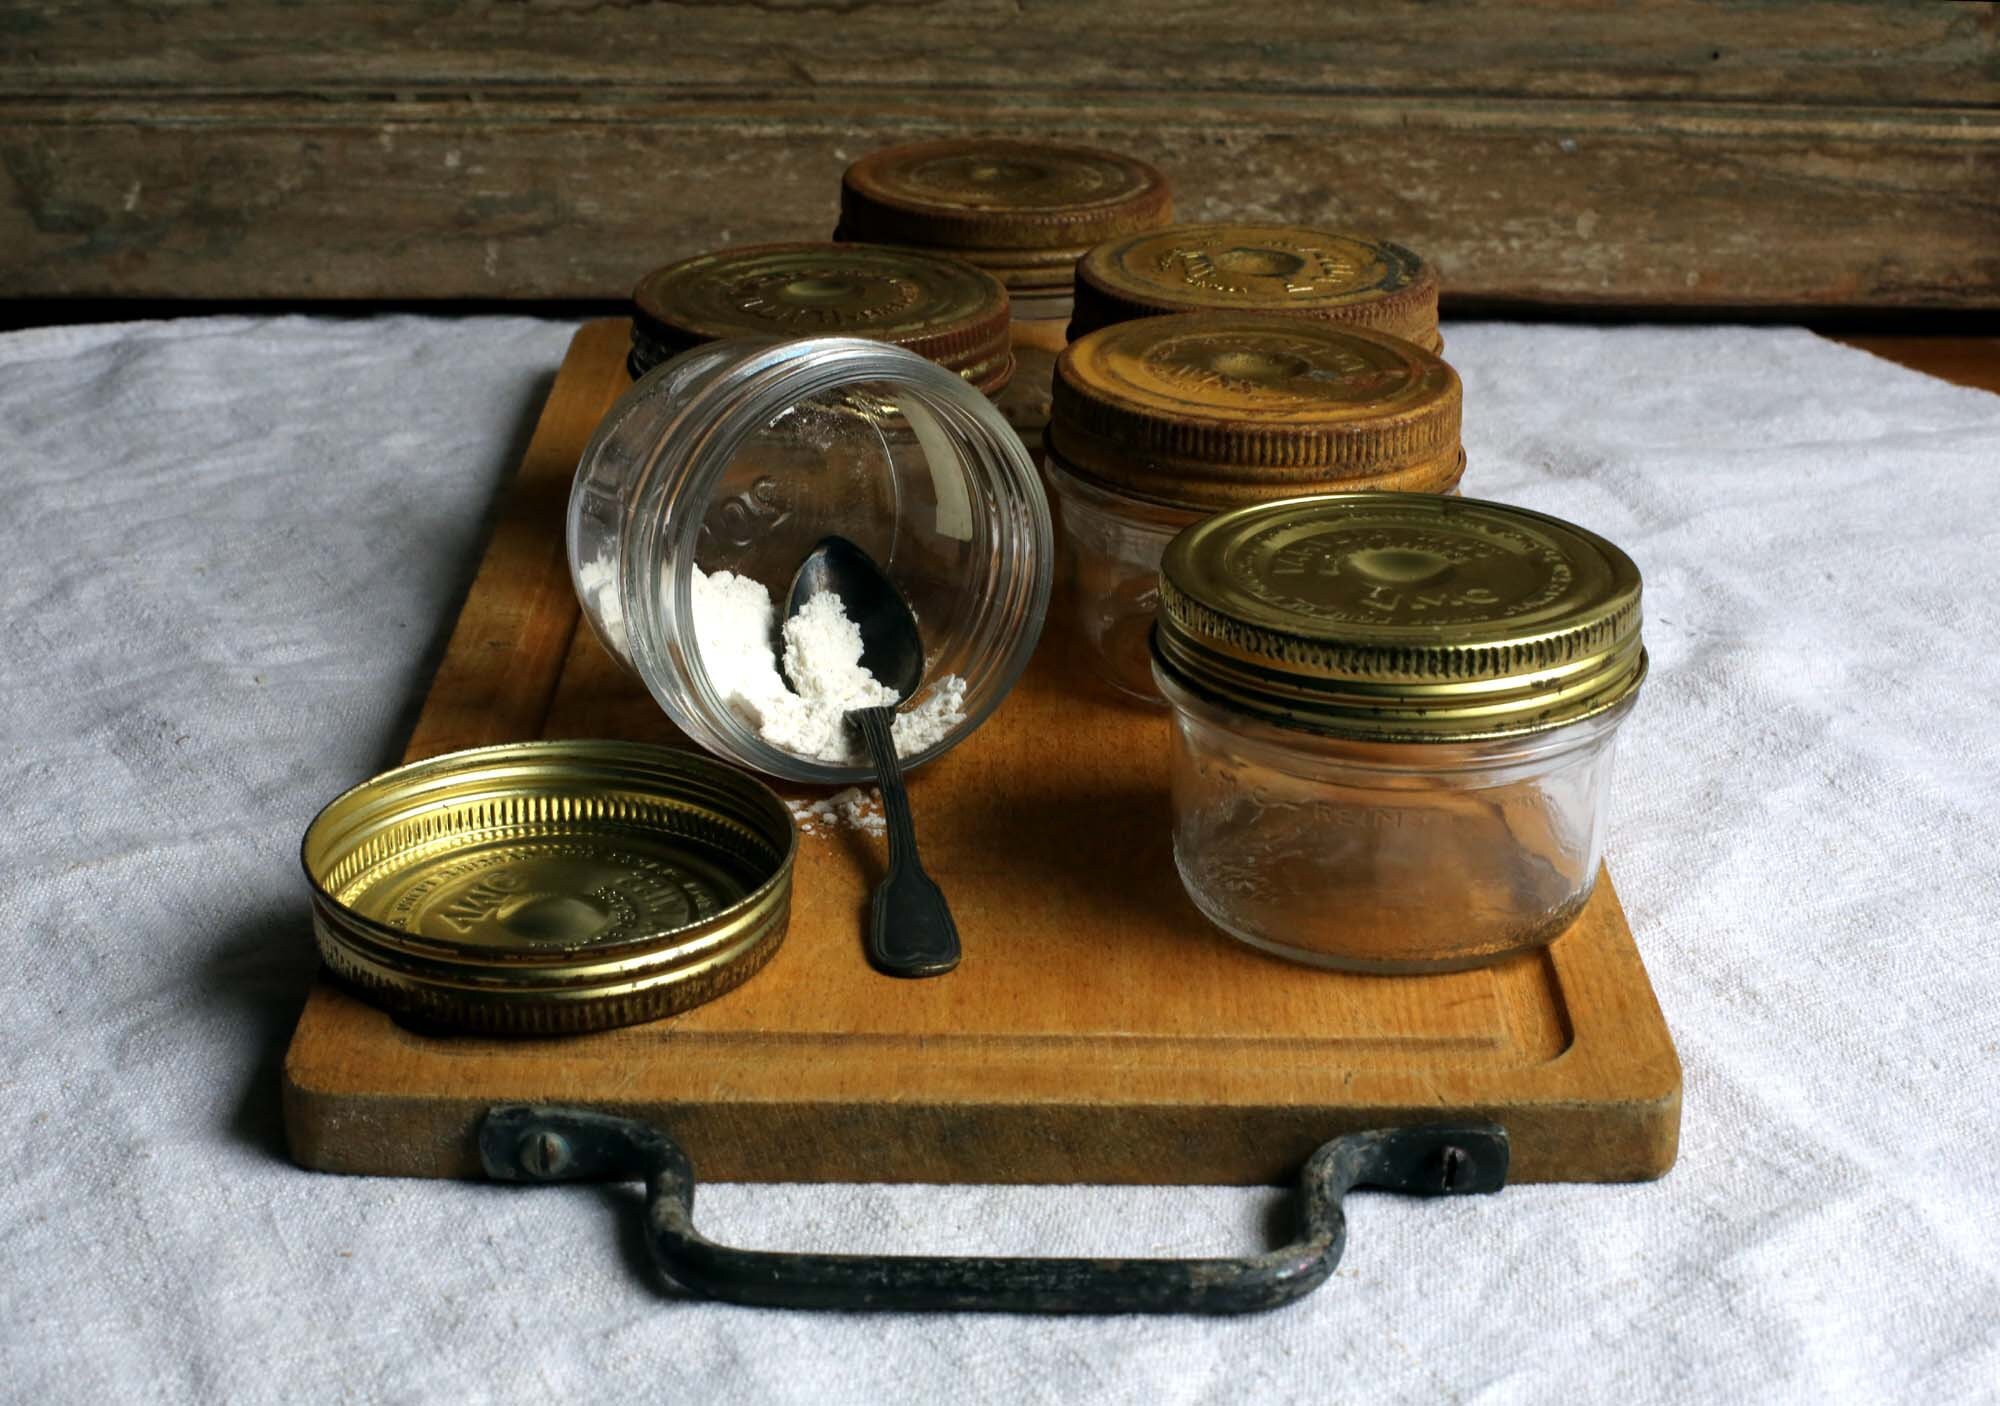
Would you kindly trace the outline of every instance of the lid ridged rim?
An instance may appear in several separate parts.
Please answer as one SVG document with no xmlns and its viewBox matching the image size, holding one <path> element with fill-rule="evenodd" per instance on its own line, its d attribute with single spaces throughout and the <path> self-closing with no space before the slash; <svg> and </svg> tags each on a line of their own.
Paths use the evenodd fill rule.
<svg viewBox="0 0 2000 1406">
<path fill-rule="evenodd" d="M 1432 264 L 1404 246 L 1362 234 L 1297 226 L 1189 224 L 1138 232 L 1096 245 L 1081 256 L 1074 269 L 1075 306 L 1068 334 L 1072 342 L 1105 326 L 1142 317 L 1197 311 L 1255 311 L 1359 326 L 1401 337 L 1435 352 L 1443 345 L 1439 333 L 1439 278 Z M 1335 239 L 1369 246 L 1416 270 L 1410 282 L 1390 291 L 1361 290 L 1318 297 L 1289 297 L 1281 302 L 1206 294 L 1200 288 L 1181 289 L 1132 276 L 1122 261 L 1141 243 L 1179 234 L 1191 239 L 1239 236 L 1249 243 L 1259 238 Z"/>
<path fill-rule="evenodd" d="M 1361 740 L 1426 742 L 1483 740 L 1535 733 L 1583 720 L 1620 705 L 1640 687 L 1648 667 L 1641 637 L 1642 588 L 1636 564 L 1612 543 L 1562 519 L 1498 503 L 1415 494 L 1320 494 L 1221 514 L 1179 533 L 1162 558 L 1153 654 L 1162 674 L 1200 697 L 1280 726 Z M 1344 514 L 1405 515 L 1405 521 L 1473 514 L 1511 526 L 1532 526 L 1542 537 L 1564 543 L 1568 566 L 1600 568 L 1607 587 L 1564 617 L 1508 633 L 1503 619 L 1375 635 L 1348 625 L 1294 614 L 1286 624 L 1272 606 L 1219 600 L 1210 586 L 1214 551 L 1265 519 L 1276 526 L 1306 521 L 1317 512 L 1334 521 Z"/>
<path fill-rule="evenodd" d="M 968 313 L 948 320 L 815 329 L 813 335 L 855 336 L 905 347 L 957 373 L 990 397 L 1005 386 L 1013 371 L 1010 299 L 1005 285 L 996 276 L 966 261 L 929 250 L 849 242 L 796 242 L 733 247 L 704 254 L 656 269 L 640 280 L 633 293 L 632 351 L 627 364 L 635 379 L 659 364 L 708 341 L 747 336 L 785 337 L 785 330 L 749 316 L 729 325 L 679 318 L 668 300 L 672 284 L 703 264 L 726 270 L 725 260 L 748 264 L 784 253 L 834 262 L 853 261 L 861 270 L 896 265 L 911 276 L 975 281 L 983 294 Z"/>
<path fill-rule="evenodd" d="M 1416 345 L 1377 332 L 1264 314 L 1179 314 L 1118 324 L 1070 345 L 1056 360 L 1047 443 L 1075 474 L 1116 490 L 1161 501 L 1224 505 L 1346 485 L 1428 488 L 1462 462 L 1462 384 L 1450 365 Z M 1126 352 L 1192 333 L 1305 335 L 1330 347 L 1365 346 L 1405 367 L 1409 384 L 1377 415 L 1346 408 L 1315 417 L 1305 410 L 1275 417 L 1254 401 L 1196 407 L 1146 398 L 1093 371 L 1094 363 L 1120 342 Z"/>
<path fill-rule="evenodd" d="M 1118 152 L 1082 145 L 990 139 L 954 138 L 885 148 L 863 156 L 848 167 L 842 178 L 840 228 L 851 236 L 873 242 L 916 245 L 999 257 L 1009 252 L 1069 253 L 1070 259 L 1103 240 L 1162 226 L 1171 221 L 1171 190 L 1163 174 L 1151 164 Z M 1120 168 L 1130 181 L 1125 193 L 1103 200 L 1031 206 L 983 205 L 932 198 L 885 187 L 883 173 L 896 167 L 974 153 L 1030 159 L 1082 159 Z"/>
<path fill-rule="evenodd" d="M 749 978 L 781 945 L 788 922 L 796 831 L 784 803 L 757 778 L 693 751 L 632 743 L 563 741 L 508 744 L 447 754 L 380 774 L 329 801 L 305 832 L 300 857 L 311 890 L 316 944 L 331 973 L 371 1001 L 407 1019 L 493 1034 L 570 1034 L 658 1018 L 709 1000 Z M 666 929 L 635 932 L 608 943 L 498 948 L 401 929 L 348 906 L 335 892 L 389 866 L 430 864 L 459 850 L 489 850 L 497 842 L 546 846 L 574 835 L 583 849 L 607 835 L 671 840 L 707 853 L 729 853 L 764 877 L 752 889 L 708 914 Z"/>
</svg>

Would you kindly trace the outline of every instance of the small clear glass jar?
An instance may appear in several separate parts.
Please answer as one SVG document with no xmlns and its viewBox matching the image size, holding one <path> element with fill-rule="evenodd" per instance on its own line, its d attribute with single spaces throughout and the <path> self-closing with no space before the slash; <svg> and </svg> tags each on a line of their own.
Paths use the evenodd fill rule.
<svg viewBox="0 0 2000 1406">
<path fill-rule="evenodd" d="M 1602 856 L 1614 743 L 1644 677 L 1638 569 L 1611 543 L 1553 518 L 1495 504 L 1399 493 L 1309 497 L 1220 515 L 1177 537 L 1164 558 L 1154 669 L 1174 716 L 1171 765 L 1176 866 L 1195 905 L 1225 933 L 1279 956 L 1326 967 L 1383 972 L 1441 971 L 1480 965 L 1551 942 L 1571 925 L 1592 894 Z"/>
<path fill-rule="evenodd" d="M 937 758 L 978 726 L 1008 693 L 1032 654 L 1046 612 L 1053 566 L 1051 521 L 1039 478 L 1020 440 L 988 399 L 961 377 L 904 348 L 850 337 L 786 342 L 725 339 L 684 353 L 643 376 L 601 422 L 580 463 L 568 510 L 568 558 L 587 622 L 610 653 L 635 673 L 676 726 L 709 751 L 772 776 L 804 783 L 853 784 L 873 777 L 866 761 L 834 765 L 775 748 L 723 698 L 704 663 L 692 616 L 695 572 L 732 572 L 765 584 L 780 612 L 794 572 L 815 545 L 830 534 L 847 537 L 880 562 L 917 613 L 926 646 L 927 684 L 949 675 L 964 680 L 963 723 L 904 761 L 911 768 Z"/>
<path fill-rule="evenodd" d="M 994 274 L 1005 285 L 1013 304 L 1013 337 L 1017 346 L 1060 351 L 1072 312 L 1073 272 L 1079 256 L 1103 240 L 1168 224 L 1172 217 L 1171 194 L 1164 176 L 1148 163 L 1102 149 L 1051 143 L 975 138 L 916 143 L 878 150 L 853 163 L 843 176 L 841 219 L 834 238 L 923 248 L 954 256 Z"/>
<path fill-rule="evenodd" d="M 1162 552 L 1177 533 L 1214 512 L 1289 495 L 1357 489 L 1453 493 L 1466 467 L 1460 440 L 1461 386 L 1452 367 L 1408 342 L 1381 334 L 1258 314 L 1212 314 L 1137 319 L 1102 329 L 1075 343 L 1058 359 L 1042 468 L 1057 511 L 1067 613 L 1103 681 L 1131 700 L 1160 705 L 1148 648 Z"/>
</svg>

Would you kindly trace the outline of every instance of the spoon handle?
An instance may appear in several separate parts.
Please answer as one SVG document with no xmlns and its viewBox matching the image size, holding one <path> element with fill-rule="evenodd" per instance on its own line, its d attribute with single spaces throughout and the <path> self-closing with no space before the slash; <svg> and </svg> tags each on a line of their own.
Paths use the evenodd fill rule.
<svg viewBox="0 0 2000 1406">
<path fill-rule="evenodd" d="M 944 896 L 922 867 L 908 801 L 892 736 L 893 709 L 881 707 L 856 710 L 850 716 L 859 728 L 876 769 L 888 833 L 889 869 L 873 896 L 868 943 L 869 960 L 884 973 L 906 977 L 938 976 L 952 970 L 960 960 L 960 941 Z"/>
</svg>

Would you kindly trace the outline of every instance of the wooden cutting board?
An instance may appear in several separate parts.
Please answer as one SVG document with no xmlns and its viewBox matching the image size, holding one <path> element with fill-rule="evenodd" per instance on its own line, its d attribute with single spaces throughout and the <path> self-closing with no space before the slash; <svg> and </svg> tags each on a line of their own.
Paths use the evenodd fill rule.
<svg viewBox="0 0 2000 1406">
<path fill-rule="evenodd" d="M 803 837 L 790 933 L 771 965 L 739 990 L 669 1021 L 577 1038 L 508 1041 L 417 1034 L 322 980 L 312 990 L 285 1063 L 284 1098 L 291 1152 L 308 1169 L 396 1175 L 476 1176 L 473 1126 L 489 1104 L 520 1101 L 579 1103 L 656 1120 L 684 1144 L 705 1180 L 1244 1183 L 1288 1180 L 1315 1146 L 1339 1132 L 1462 1116 L 1494 1119 L 1513 1136 L 1513 1180 L 1626 1180 L 1660 1176 L 1677 1153 L 1681 1079 L 1677 1057 L 1608 875 L 1578 923 L 1549 949 L 1481 971 L 1424 977 L 1373 977 L 1311 970 L 1256 953 L 1215 933 L 1184 896 L 1170 858 L 1165 716 L 1116 702 L 1084 679 L 1054 624 L 1032 667 L 986 727 L 910 781 L 928 867 L 950 896 L 966 947 L 962 967 L 945 978 L 907 983 L 875 974 L 861 953 L 864 904 L 883 864 L 883 841 L 848 828 Z M 412 759 L 460 747 L 540 736 L 681 740 L 655 705 L 578 624 L 561 531 L 570 478 L 590 430 L 623 388 L 627 323 L 604 320 L 581 329 L 566 358 L 407 752 Z"/>
</svg>

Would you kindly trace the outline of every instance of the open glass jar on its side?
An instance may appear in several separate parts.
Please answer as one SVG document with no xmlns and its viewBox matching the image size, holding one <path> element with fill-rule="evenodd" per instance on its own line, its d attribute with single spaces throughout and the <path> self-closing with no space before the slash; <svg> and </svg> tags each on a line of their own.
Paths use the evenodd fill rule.
<svg viewBox="0 0 2000 1406">
<path fill-rule="evenodd" d="M 1178 535 L 1163 559 L 1154 669 L 1173 710 L 1172 769 L 1175 861 L 1187 891 L 1211 922 L 1242 941 L 1305 963 L 1368 971 L 1431 971 L 1479 965 L 1554 941 L 1585 907 L 1600 868 L 1614 735 L 1633 705 L 1647 667 L 1640 636 L 1641 579 L 1630 557 L 1602 538 L 1549 516 L 1497 504 L 1425 495 L 1362 493 L 1307 497 L 1224 513 Z"/>
<path fill-rule="evenodd" d="M 768 742 L 755 716 L 721 684 L 701 648 L 695 603 L 697 579 L 729 572 L 765 586 L 780 612 L 793 574 L 809 552 L 828 535 L 846 537 L 881 565 L 917 613 L 926 647 L 926 689 L 962 684 L 961 722 L 905 759 L 911 768 L 937 757 L 975 729 L 1012 688 L 1039 638 L 1053 575 L 1049 508 L 1024 446 L 993 405 L 963 378 L 902 347 L 847 337 L 779 343 L 733 340 L 699 346 L 644 375 L 601 422 L 580 463 L 569 506 L 568 557 L 587 621 L 608 650 L 638 676 L 675 725 L 711 752 L 767 774 L 807 784 L 853 784 L 874 775 L 862 756 L 830 760 L 795 754 Z"/>
<path fill-rule="evenodd" d="M 1107 327 L 1073 344 L 1058 358 L 1044 468 L 1059 511 L 1064 571 L 1074 623 L 1105 681 L 1130 698 L 1158 704 L 1148 649 L 1161 555 L 1176 533 L 1213 512 L 1300 494 L 1361 489 L 1449 493 L 1465 469 L 1460 436 L 1462 389 L 1455 371 L 1437 357 L 1393 336 L 1310 321 L 1252 314 L 1196 314 L 1140 319 Z"/>
</svg>

